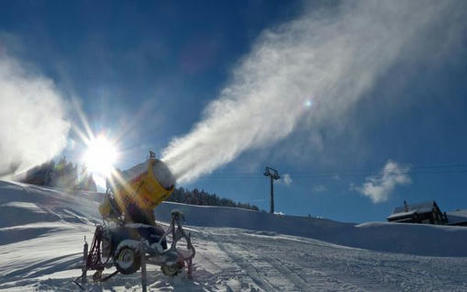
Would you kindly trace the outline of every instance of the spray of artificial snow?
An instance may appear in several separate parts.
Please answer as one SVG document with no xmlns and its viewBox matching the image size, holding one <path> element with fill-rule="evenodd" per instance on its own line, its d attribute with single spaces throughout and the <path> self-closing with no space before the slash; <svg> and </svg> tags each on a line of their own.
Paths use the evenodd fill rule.
<svg viewBox="0 0 467 292">
<path fill-rule="evenodd" d="M 64 118 L 65 113 L 62 98 L 55 88 L 52 81 L 43 77 L 28 73 L 16 60 L 0 53 L 0 177 L 5 177 L 22 171 L 51 159 L 65 147 L 69 128 L 69 124 Z"/>
<path fill-rule="evenodd" d="M 174 139 L 164 151 L 163 158 L 181 182 L 190 181 L 231 161 L 244 151 L 269 145 L 289 135 L 307 112 L 313 117 L 312 121 L 317 122 L 331 116 L 336 118 L 360 99 L 364 92 L 371 88 L 377 77 L 384 73 L 393 64 L 404 49 L 423 45 L 420 41 L 420 35 L 425 35 L 432 25 L 447 20 L 462 2 L 444 1 L 343 1 L 340 6 L 324 11 L 308 11 L 298 19 L 274 29 L 263 32 L 256 42 L 252 50 L 235 69 L 231 80 L 226 88 L 221 91 L 219 98 L 209 104 L 205 110 L 203 117 L 188 134 Z"/>
</svg>

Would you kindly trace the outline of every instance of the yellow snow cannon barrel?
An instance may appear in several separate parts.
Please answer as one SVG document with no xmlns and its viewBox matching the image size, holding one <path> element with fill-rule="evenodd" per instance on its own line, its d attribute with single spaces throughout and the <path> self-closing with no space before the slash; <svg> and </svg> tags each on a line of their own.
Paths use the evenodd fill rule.
<svg viewBox="0 0 467 292">
<path fill-rule="evenodd" d="M 155 158 L 151 155 L 149 159 L 144 162 L 124 171 L 117 171 L 112 177 L 110 184 L 116 202 L 120 210 L 124 212 L 130 204 L 136 204 L 140 209 L 147 210 L 152 210 L 169 197 L 173 191 L 175 186 L 175 178 L 166 164 L 162 161 Z M 99 210 L 102 216 L 107 217 L 111 211 L 110 201 L 106 200 L 99 206 Z"/>
</svg>

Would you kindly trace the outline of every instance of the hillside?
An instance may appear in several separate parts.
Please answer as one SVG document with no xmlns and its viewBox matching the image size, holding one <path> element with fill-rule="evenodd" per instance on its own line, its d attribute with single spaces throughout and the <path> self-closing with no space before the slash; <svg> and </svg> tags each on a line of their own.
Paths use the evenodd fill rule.
<svg viewBox="0 0 467 292">
<path fill-rule="evenodd" d="M 172 280 L 166 277 L 153 267 L 149 268 L 149 284 L 152 291 L 178 290 L 183 291 L 344 291 L 367 290 L 371 291 L 430 290 L 467 290 L 467 254 L 463 245 L 467 239 L 467 228 L 379 223 L 369 223 L 357 225 L 320 219 L 272 215 L 267 213 L 235 208 L 196 206 L 173 203 L 163 203 L 156 210 L 157 220 L 167 221 L 170 210 L 176 208 L 183 211 L 197 251 L 193 280 L 188 280 L 183 274 Z M 100 221 L 96 208 L 103 194 L 93 193 L 82 193 L 67 194 L 62 191 L 34 186 L 0 181 L 0 289 L 23 291 L 32 290 L 66 291 L 78 289 L 70 280 L 80 274 L 79 264 L 84 236 L 91 240 L 95 223 Z M 102 285 L 89 286 L 90 291 L 112 290 L 119 291 L 139 289 L 139 273 L 128 276 L 117 276 Z"/>
</svg>

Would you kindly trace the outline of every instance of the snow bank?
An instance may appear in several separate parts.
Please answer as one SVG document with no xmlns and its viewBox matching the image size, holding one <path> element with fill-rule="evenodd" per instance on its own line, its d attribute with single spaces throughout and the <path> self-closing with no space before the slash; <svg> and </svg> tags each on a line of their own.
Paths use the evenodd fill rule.
<svg viewBox="0 0 467 292">
<path fill-rule="evenodd" d="M 196 206 L 170 202 L 165 202 L 156 208 L 156 219 L 164 221 L 170 221 L 170 211 L 175 208 L 184 212 L 187 225 L 211 227 L 225 227 L 240 228 L 252 230 L 274 232 L 289 235 L 307 237 L 341 245 L 378 251 L 402 253 L 431 256 L 467 256 L 467 249 L 464 248 L 467 241 L 467 227 L 440 226 L 436 225 L 391 223 L 381 222 L 356 225 L 351 223 L 343 223 L 330 220 L 313 218 L 283 215 L 283 216 L 243 209 L 223 207 Z"/>
<path fill-rule="evenodd" d="M 295 216 L 273 215 L 269 213 L 237 208 L 210 206 L 199 206 L 170 202 L 164 202 L 155 209 L 156 220 L 170 222 L 170 210 L 177 209 L 183 212 L 185 216 L 187 225 L 211 227 L 227 227 L 248 229 L 252 230 L 269 231 L 291 235 L 316 238 L 324 234 L 334 234 L 342 232 L 353 226 L 353 224 L 336 222 L 331 220 Z"/>
</svg>

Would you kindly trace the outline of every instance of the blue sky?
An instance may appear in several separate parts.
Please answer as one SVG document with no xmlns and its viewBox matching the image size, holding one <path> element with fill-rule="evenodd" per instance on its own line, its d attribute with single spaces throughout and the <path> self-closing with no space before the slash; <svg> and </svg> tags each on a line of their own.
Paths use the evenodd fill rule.
<svg viewBox="0 0 467 292">
<path fill-rule="evenodd" d="M 261 84 L 263 73 L 256 57 L 266 49 L 274 49 L 281 54 L 291 49 L 293 56 L 284 56 L 285 62 L 278 67 L 274 64 L 263 68 L 289 68 L 284 78 L 273 82 L 264 98 L 268 98 L 276 84 L 287 86 L 290 96 L 284 95 L 280 86 L 273 94 L 278 104 L 297 103 L 297 114 L 291 113 L 287 106 L 283 111 L 248 114 L 271 118 L 253 119 L 251 124 L 275 125 L 266 134 L 260 126 L 250 146 L 193 180 L 180 184 L 186 187 L 203 189 L 238 201 L 253 203 L 268 211 L 269 182 L 262 174 L 265 166 L 271 166 L 291 177 L 289 185 L 282 181 L 276 183 L 276 210 L 287 214 L 320 216 L 337 220 L 359 222 L 385 219 L 392 209 L 404 201 L 413 202 L 436 200 L 443 210 L 467 208 L 467 40 L 465 2 L 448 0 L 446 6 L 420 12 L 428 24 L 410 21 L 400 13 L 391 14 L 401 2 L 395 2 L 394 7 L 379 7 L 373 3 L 368 9 L 391 9 L 387 20 L 372 31 L 372 19 L 361 4 L 348 5 L 340 2 L 264 1 L 186 1 L 15 1 L 0 3 L 0 52 L 18 60 L 24 67 L 53 81 L 67 105 L 73 99 L 79 103 L 94 132 L 105 132 L 111 137 L 119 137 L 118 146 L 123 151 L 117 166 L 123 169 L 143 160 L 149 148 L 161 154 L 174 137 L 184 137 L 198 122 L 216 118 L 217 112 L 206 108 L 221 96 L 224 89 L 242 87 L 251 78 Z M 83 148 L 75 134 L 70 132 L 64 153 L 76 160 L 82 155 Z M 303 103 L 292 98 L 295 86 L 300 94 L 308 79 L 322 89 L 315 91 L 323 96 L 303 96 Z M 313 76 L 336 71 L 324 71 L 333 66 L 338 69 L 334 81 L 316 81 Z M 239 137 L 238 144 L 248 144 L 245 129 L 233 129 L 226 137 Z M 412 32 L 387 30 L 388 40 L 376 29 L 390 27 L 394 22 Z M 66 117 L 74 124 L 80 124 L 73 106 L 68 106 Z M 331 63 L 315 63 L 309 54 L 329 59 Z M 380 55 L 370 49 L 374 41 L 381 46 Z M 349 37 L 349 49 L 340 39 L 340 32 Z M 275 129 L 288 128 L 292 130 L 276 135 L 270 134 Z M 242 107 L 242 97 L 230 97 L 227 93 L 227 99 L 232 98 Z M 314 75 L 313 66 L 325 68 Z M 298 66 L 299 78 L 290 73 Z M 252 65 L 253 76 L 246 68 L 249 61 Z M 222 154 L 226 145 L 219 144 L 218 152 Z M 319 48 L 322 44 L 331 44 L 327 49 Z M 121 138 L 122 129 L 130 128 Z M 346 73 L 346 68 L 358 69 Z"/>
</svg>

